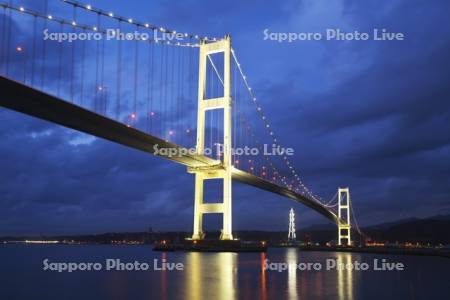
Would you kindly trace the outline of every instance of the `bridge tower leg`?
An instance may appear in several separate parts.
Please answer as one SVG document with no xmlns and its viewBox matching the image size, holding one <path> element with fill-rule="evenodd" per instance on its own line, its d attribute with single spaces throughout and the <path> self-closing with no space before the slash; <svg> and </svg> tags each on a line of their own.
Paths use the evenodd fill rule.
<svg viewBox="0 0 450 300">
<path fill-rule="evenodd" d="M 349 188 L 338 188 L 338 215 L 339 219 L 343 222 L 338 224 L 338 245 L 351 245 L 351 234 L 350 211 L 350 205 L 351 205 Z"/>
<path fill-rule="evenodd" d="M 208 43 L 205 41 L 201 41 L 200 46 L 199 69 L 198 102 L 197 127 L 196 154 L 200 155 L 204 155 L 205 139 L 205 124 L 206 112 L 209 110 L 223 110 L 223 129 L 224 127 L 222 162 L 220 168 L 215 167 L 198 169 L 192 168 L 188 171 L 195 174 L 195 188 L 194 221 L 192 239 L 196 240 L 205 238 L 202 227 L 203 214 L 212 213 L 218 213 L 223 214 L 223 226 L 221 236 L 221 240 L 232 240 L 232 165 L 231 152 L 232 148 L 231 125 L 232 123 L 231 114 L 231 39 L 228 35 L 225 38 L 216 42 Z M 210 99 L 206 99 L 206 93 L 207 63 L 208 55 L 223 53 L 224 68 L 223 79 L 223 96 L 218 98 Z M 204 181 L 214 179 L 223 180 L 223 203 L 204 203 Z"/>
</svg>

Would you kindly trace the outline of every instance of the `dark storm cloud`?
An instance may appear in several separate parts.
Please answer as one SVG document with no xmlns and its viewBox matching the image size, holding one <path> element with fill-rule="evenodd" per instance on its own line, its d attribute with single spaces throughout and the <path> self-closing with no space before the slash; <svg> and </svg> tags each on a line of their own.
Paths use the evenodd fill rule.
<svg viewBox="0 0 450 300">
<path fill-rule="evenodd" d="M 91 231 L 92 222 L 98 222 L 97 230 L 106 230 L 117 227 L 121 230 L 130 229 L 139 230 L 152 225 L 162 226 L 164 217 L 176 216 L 192 206 L 190 189 L 183 190 L 175 188 L 180 184 L 191 186 L 191 176 L 187 175 L 176 176 L 184 173 L 184 169 L 169 163 L 106 141 L 100 140 L 37 120 L 2 110 L 1 115 L 2 122 L 15 129 L 13 135 L 6 127 L 2 127 L 2 142 L 0 148 L 2 154 L 2 170 L 0 174 L 2 199 L 2 219 L 3 228 L 12 228 L 4 231 L 17 232 L 38 233 L 46 227 L 39 225 L 43 222 L 58 229 L 47 229 L 53 232 L 60 230 L 67 232 Z M 163 180 L 160 174 L 170 174 L 173 180 Z M 152 214 L 158 217 L 160 221 L 155 221 Z M 185 221 L 181 215 L 179 222 Z M 35 222 L 36 227 L 28 227 Z"/>
<path fill-rule="evenodd" d="M 145 4 L 135 1 L 146 8 L 138 10 L 128 5 L 98 1 L 105 8 L 189 31 L 219 36 L 230 31 L 242 63 L 274 129 L 284 144 L 296 148 L 295 163 L 306 183 L 326 199 L 331 197 L 339 186 L 350 186 L 354 206 L 362 224 L 371 224 L 405 217 L 430 215 L 450 212 L 450 87 L 448 83 L 450 76 L 450 29 L 446 26 L 449 4 L 445 1 L 430 3 L 418 1 L 332 1 L 327 4 L 315 1 L 287 1 L 283 3 L 251 1 L 224 3 L 192 1 Z M 112 143 L 100 140 L 2 109 L 0 113 L 1 161 L 0 184 L 0 233 L 95 232 L 117 230 L 141 230 L 149 226 L 164 229 L 190 229 L 192 225 L 193 179 L 182 167 Z M 281 197 L 236 184 L 233 204 L 235 228 L 282 229 L 287 227 L 287 211 L 294 203 Z M 305 42 L 294 44 L 275 44 L 262 40 L 261 31 L 266 28 L 288 31 L 317 30 L 341 26 L 347 30 L 371 31 L 374 27 L 404 32 L 408 38 L 401 42 Z M 317 214 L 296 205 L 301 226 L 324 221 Z M 56 77 L 55 69 L 49 76 Z M 131 92 L 124 91 L 124 98 Z"/>
<path fill-rule="evenodd" d="M 297 114 L 282 114 L 283 107 L 273 107 L 275 116 L 284 115 L 277 120 L 277 125 L 292 124 L 284 129 L 289 131 L 288 140 L 301 154 L 296 163 L 301 166 L 304 173 L 315 181 L 320 190 L 326 190 L 325 181 L 329 186 L 346 185 L 352 187 L 356 206 L 361 208 L 361 218 L 371 221 L 382 220 L 372 217 L 378 215 L 391 216 L 395 210 L 400 217 L 410 213 L 421 215 L 448 212 L 450 188 L 448 182 L 450 175 L 450 88 L 447 81 L 450 77 L 450 60 L 448 56 L 450 44 L 448 28 L 440 26 L 447 17 L 441 6 L 430 6 L 425 3 L 398 2 L 390 7 L 387 14 L 382 5 L 376 10 L 368 10 L 365 4 L 349 3 L 346 15 L 351 14 L 351 20 L 361 28 L 369 28 L 375 24 L 405 32 L 407 37 L 405 41 L 390 44 L 376 43 L 350 43 L 341 51 L 349 52 L 370 53 L 370 62 L 362 69 L 323 92 L 304 94 L 295 89 L 295 80 L 301 81 L 305 75 L 301 71 L 291 73 L 292 80 L 271 87 L 266 92 L 267 99 L 273 94 L 282 99 L 286 99 L 291 111 L 297 110 Z M 346 56 L 340 57 L 339 48 L 328 46 L 329 52 L 325 56 L 323 69 L 333 64 L 346 63 Z M 418 27 L 414 15 L 419 13 L 428 20 Z M 405 205 L 413 206 L 404 213 Z M 343 61 L 335 63 L 333 59 Z"/>
</svg>

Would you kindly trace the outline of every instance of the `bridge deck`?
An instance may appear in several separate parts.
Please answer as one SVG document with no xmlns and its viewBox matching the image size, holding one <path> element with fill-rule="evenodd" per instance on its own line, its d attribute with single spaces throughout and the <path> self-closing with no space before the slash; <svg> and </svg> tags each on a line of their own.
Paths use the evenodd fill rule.
<svg viewBox="0 0 450 300">
<path fill-rule="evenodd" d="M 181 149 L 182 147 L 125 125 L 121 123 L 55 97 L 4 77 L 0 75 L 0 106 L 45 120 L 102 138 L 155 155 L 154 144 L 162 148 L 168 148 Z M 339 222 L 338 217 L 331 211 L 319 203 L 300 194 L 241 170 L 234 168 L 232 174 L 234 180 L 293 199 L 315 210 L 335 223 Z M 203 167 L 220 164 L 220 162 L 205 156 L 183 153 L 182 155 L 170 157 L 159 155 L 159 156 L 190 167 Z"/>
</svg>

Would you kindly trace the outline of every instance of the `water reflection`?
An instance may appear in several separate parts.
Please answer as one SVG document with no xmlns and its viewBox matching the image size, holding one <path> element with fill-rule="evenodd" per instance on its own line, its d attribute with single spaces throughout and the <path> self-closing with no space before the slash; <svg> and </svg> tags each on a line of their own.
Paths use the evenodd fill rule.
<svg viewBox="0 0 450 300">
<path fill-rule="evenodd" d="M 288 298 L 313 299 L 439 299 L 450 293 L 448 282 L 450 269 L 447 258 L 406 256 L 390 258 L 401 260 L 407 267 L 403 272 L 358 271 L 343 269 L 313 271 L 299 270 L 295 273 L 286 271 L 280 272 L 268 269 L 264 270 L 264 262 L 267 258 L 272 262 L 295 262 L 299 263 L 318 262 L 325 266 L 326 259 L 337 259 L 343 264 L 357 261 L 372 264 L 373 259 L 387 258 L 385 255 L 325 252 L 297 251 L 285 248 L 269 249 L 269 253 L 242 253 L 236 254 L 194 253 L 182 252 L 165 254 L 149 251 L 148 246 L 143 247 L 91 246 L 33 246 L 12 245 L 0 247 L 0 279 L 2 283 L 2 299 L 33 299 L 37 297 L 49 299 L 81 299 L 85 300 L 108 299 L 234 299 L 284 299 Z M 113 257 L 120 257 L 124 262 L 136 260 L 150 262 L 157 259 L 167 258 L 169 262 L 184 262 L 184 271 L 150 271 L 76 272 L 69 274 L 42 271 L 42 257 L 51 257 L 55 261 L 86 261 L 90 259 L 103 260 Z"/>
<path fill-rule="evenodd" d="M 301 299 L 322 298 L 328 294 L 335 294 L 337 299 L 346 300 L 350 300 L 354 299 L 354 286 L 355 276 L 359 276 L 358 271 L 352 270 L 352 268 L 337 268 L 326 271 L 327 259 L 335 259 L 341 265 L 353 264 L 355 256 L 350 253 L 336 253 L 331 257 L 327 257 L 320 255 L 299 252 L 297 248 L 286 248 L 284 255 L 284 261 L 290 265 L 304 266 L 309 263 L 317 263 L 322 266 L 322 270 L 306 269 L 298 269 L 294 267 L 290 267 L 286 270 L 287 274 L 287 279 L 285 276 L 285 288 L 286 298 L 291 299 Z M 276 280 L 280 280 L 279 276 Z"/>
<path fill-rule="evenodd" d="M 266 300 L 267 298 L 266 276 L 265 263 L 266 258 L 266 254 L 265 252 L 261 252 L 260 255 L 261 274 L 261 298 L 262 300 Z"/>
<path fill-rule="evenodd" d="M 188 299 L 233 299 L 237 298 L 236 286 L 237 276 L 237 253 L 201 253 L 191 252 L 187 254 L 186 259 L 185 271 L 187 272 L 186 281 L 186 291 Z"/>
<path fill-rule="evenodd" d="M 288 270 L 288 298 L 291 299 L 296 299 L 298 298 L 297 291 L 297 268 L 295 267 L 289 267 Z M 296 266 L 298 263 L 298 250 L 295 248 L 287 248 L 286 255 L 286 261 L 289 265 Z"/>
<path fill-rule="evenodd" d="M 358 272 L 348 268 L 340 268 L 337 270 L 338 292 L 338 298 L 342 300 L 353 300 L 353 272 Z M 338 253 L 337 258 L 338 264 L 349 265 L 353 263 L 352 258 L 352 254 L 348 253 Z"/>
<path fill-rule="evenodd" d="M 216 257 L 215 264 L 220 268 L 219 275 L 219 280 L 218 289 L 220 293 L 219 299 L 234 299 L 236 295 L 235 286 L 235 277 L 234 270 L 237 269 L 237 261 L 236 263 L 237 255 L 234 253 L 217 253 L 215 259 Z"/>
<path fill-rule="evenodd" d="M 161 299 L 163 300 L 168 299 L 167 292 L 167 270 L 164 269 L 160 271 L 161 281 Z M 164 252 L 161 253 L 161 259 L 160 257 L 161 262 L 165 262 L 167 259 L 167 254 Z"/>
<path fill-rule="evenodd" d="M 326 271 L 326 259 L 336 259 L 339 264 L 343 265 L 352 264 L 355 258 L 351 253 L 335 253 L 332 257 L 320 255 L 311 255 L 300 252 L 295 248 L 286 248 L 282 256 L 272 258 L 270 254 L 264 253 L 253 256 L 254 265 L 243 265 L 241 269 L 238 268 L 238 253 L 198 253 L 194 252 L 186 253 L 185 275 L 185 297 L 189 299 L 235 299 L 252 295 L 259 294 L 259 299 L 265 300 L 271 297 L 272 293 L 276 294 L 276 290 L 280 291 L 284 290 L 284 298 L 291 299 L 307 299 L 320 297 L 321 298 L 328 294 L 334 294 L 336 299 L 345 300 L 354 300 L 354 282 L 358 272 L 349 268 L 338 268 Z M 299 270 L 295 267 L 290 267 L 282 273 L 264 269 L 266 259 L 273 261 L 285 262 L 289 265 L 298 266 L 299 264 L 318 263 L 323 266 L 323 270 Z M 259 267 L 256 276 L 259 272 L 259 283 L 248 284 L 251 280 L 255 264 Z M 162 273 L 161 287 L 166 284 Z M 238 269 L 241 273 L 238 277 Z M 239 280 L 240 286 L 236 285 Z"/>
<path fill-rule="evenodd" d="M 201 272 L 200 270 L 201 266 L 200 267 L 201 261 L 201 254 L 197 252 L 188 252 L 186 260 L 186 270 L 188 273 L 186 277 L 187 281 L 187 285 L 186 289 L 189 299 L 200 299 L 201 292 L 200 290 L 202 286 L 201 283 L 202 280 L 200 276 Z"/>
</svg>

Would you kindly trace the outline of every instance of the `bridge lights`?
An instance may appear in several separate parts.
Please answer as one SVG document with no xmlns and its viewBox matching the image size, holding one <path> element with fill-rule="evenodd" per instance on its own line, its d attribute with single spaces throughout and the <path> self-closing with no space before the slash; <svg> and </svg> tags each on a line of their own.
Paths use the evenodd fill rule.
<svg viewBox="0 0 450 300">
<path fill-rule="evenodd" d="M 21 46 L 17 46 L 16 49 L 17 52 L 23 52 L 24 50 Z"/>
<path fill-rule="evenodd" d="M 48 19 L 52 20 L 53 19 L 52 15 L 48 15 Z"/>
<path fill-rule="evenodd" d="M 108 15 L 109 17 L 113 17 L 115 15 L 111 12 L 109 12 Z"/>
<path fill-rule="evenodd" d="M 87 10 L 91 10 L 92 9 L 91 5 L 88 4 L 86 7 Z"/>
<path fill-rule="evenodd" d="M 150 116 L 153 116 L 151 117 L 155 116 L 155 112 L 151 111 L 153 112 L 150 112 Z"/>
<path fill-rule="evenodd" d="M 169 136 L 173 136 L 174 135 L 174 131 L 170 130 L 169 132 Z"/>
<path fill-rule="evenodd" d="M 19 9 L 22 13 L 23 12 L 25 11 L 24 7 L 21 6 Z"/>
<path fill-rule="evenodd" d="M 189 128 L 187 130 L 186 128 L 186 133 L 190 133 L 191 132 Z"/>
<path fill-rule="evenodd" d="M 132 119 L 135 119 L 136 118 L 136 114 L 134 113 L 132 113 L 131 116 Z"/>
<path fill-rule="evenodd" d="M 129 18 L 131 19 L 128 19 L 129 24 L 130 23 L 133 23 L 133 19 Z"/>
</svg>

